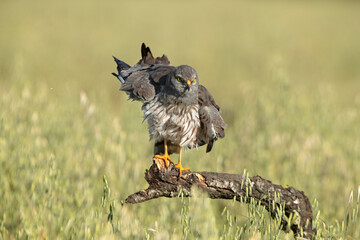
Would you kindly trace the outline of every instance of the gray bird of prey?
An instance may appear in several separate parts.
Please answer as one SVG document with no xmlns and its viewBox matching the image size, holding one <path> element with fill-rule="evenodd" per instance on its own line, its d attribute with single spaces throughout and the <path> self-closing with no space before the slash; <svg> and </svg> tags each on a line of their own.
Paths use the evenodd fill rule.
<svg viewBox="0 0 360 240">
<path fill-rule="evenodd" d="M 183 168 L 181 162 L 183 148 L 192 149 L 207 144 L 206 152 L 211 151 L 214 143 L 218 138 L 224 138 L 226 125 L 220 114 L 220 109 L 213 98 L 205 87 L 199 84 L 199 80 L 195 69 L 186 65 L 176 66 L 171 66 L 168 58 L 164 55 L 161 57 L 154 58 L 149 48 L 143 43 L 141 47 L 141 52 L 142 58 L 132 67 L 126 63 L 114 57 L 117 66 L 118 74 L 113 73 L 121 83 L 120 90 L 126 92 L 131 100 L 137 100 L 142 102 L 142 109 L 144 113 L 144 118 L 148 123 L 150 138 L 155 140 L 154 151 L 155 157 L 163 159 L 167 168 L 172 161 L 169 155 L 173 153 L 179 153 L 179 161 L 175 166 L 179 171 L 179 177 L 181 177 L 183 171 L 191 170 L 188 168 Z"/>
</svg>

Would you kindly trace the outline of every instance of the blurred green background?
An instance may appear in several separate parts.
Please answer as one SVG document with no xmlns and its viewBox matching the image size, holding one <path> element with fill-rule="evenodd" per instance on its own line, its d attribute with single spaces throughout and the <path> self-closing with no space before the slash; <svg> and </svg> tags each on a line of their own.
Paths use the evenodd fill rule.
<svg viewBox="0 0 360 240">
<path fill-rule="evenodd" d="M 356 239 L 360 237 L 359 217 L 360 151 L 360 3 L 355 1 L 146 1 L 16 1 L 2 0 L 0 4 L 0 204 L 0 239 L 52 239 L 56 238 L 95 239 L 170 239 L 248 239 L 281 238 L 291 239 L 292 235 L 279 232 L 267 214 L 265 225 L 258 224 L 261 218 L 243 205 L 203 198 L 182 199 L 159 199 L 133 206 L 121 206 L 120 201 L 130 194 L 147 186 L 142 174 L 151 164 L 153 143 L 148 141 L 147 125 L 142 123 L 141 103 L 128 102 L 125 94 L 118 91 L 120 84 L 110 73 L 116 70 L 113 55 L 132 65 L 140 59 L 140 46 L 143 41 L 150 46 L 154 55 L 166 54 L 173 65 L 188 64 L 196 69 L 201 83 L 207 87 L 221 107 L 223 116 L 228 125 L 225 138 L 217 142 L 211 153 L 205 154 L 205 148 L 185 152 L 183 164 L 195 171 L 217 171 L 241 174 L 245 168 L 251 175 L 258 175 L 284 186 L 291 186 L 304 191 L 314 205 L 314 215 L 319 214 L 316 223 L 319 239 L 328 237 Z M 108 185 L 102 183 L 105 174 Z M 113 217 L 108 221 L 109 212 Z"/>
</svg>

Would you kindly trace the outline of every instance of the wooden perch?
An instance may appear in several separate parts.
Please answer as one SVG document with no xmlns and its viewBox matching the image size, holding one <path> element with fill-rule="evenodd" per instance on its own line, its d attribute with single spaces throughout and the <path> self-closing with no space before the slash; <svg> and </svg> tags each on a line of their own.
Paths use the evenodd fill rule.
<svg viewBox="0 0 360 240">
<path fill-rule="evenodd" d="M 281 226 L 282 230 L 287 231 L 288 219 L 291 214 L 299 216 L 299 221 L 295 221 L 289 226 L 296 236 L 301 236 L 308 239 L 311 239 L 315 231 L 312 227 L 312 223 L 313 217 L 310 202 L 303 192 L 297 190 L 292 187 L 285 188 L 279 185 L 274 184 L 270 181 L 266 180 L 259 176 L 249 177 L 236 174 L 217 173 L 207 172 L 184 172 L 182 177 L 178 179 L 178 170 L 171 164 L 167 169 L 162 159 L 154 158 L 154 162 L 150 169 L 146 170 L 145 177 L 150 186 L 146 189 L 138 192 L 131 195 L 126 199 L 126 203 L 139 203 L 159 197 L 178 197 L 181 190 L 184 197 L 191 197 L 191 188 L 195 186 L 208 194 L 209 197 L 215 199 L 235 199 L 243 202 L 250 203 L 251 199 L 255 200 L 265 207 L 270 213 L 274 219 L 278 215 L 277 208 L 282 207 L 287 218 L 282 217 L 281 222 Z"/>
</svg>

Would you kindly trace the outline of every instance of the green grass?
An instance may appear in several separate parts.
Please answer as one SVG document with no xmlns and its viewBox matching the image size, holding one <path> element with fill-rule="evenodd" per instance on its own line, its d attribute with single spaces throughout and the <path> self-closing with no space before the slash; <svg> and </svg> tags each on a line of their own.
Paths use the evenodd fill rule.
<svg viewBox="0 0 360 240">
<path fill-rule="evenodd" d="M 184 165 L 196 171 L 215 171 L 241 174 L 246 169 L 250 175 L 259 175 L 275 183 L 303 190 L 313 204 L 314 224 L 318 230 L 316 239 L 360 239 L 359 209 L 360 161 L 360 32 L 358 27 L 360 4 L 354 1 L 334 2 L 277 1 L 252 3 L 231 1 L 221 2 L 190 1 L 180 2 L 60 1 L 50 2 L 2 1 L 0 11 L 0 201 L 0 239 L 267 239 L 292 239 L 293 235 L 279 231 L 277 224 L 262 207 L 223 200 L 211 200 L 200 196 L 189 199 L 158 199 L 135 205 L 122 205 L 122 201 L 130 194 L 148 186 L 143 178 L 145 169 L 151 165 L 153 143 L 148 141 L 147 126 L 143 124 L 140 104 L 126 101 L 125 94 L 118 92 L 119 84 L 110 73 L 115 70 L 112 54 L 132 65 L 139 59 L 141 42 L 147 42 L 155 55 L 166 53 L 174 65 L 188 64 L 196 68 L 201 82 L 208 88 L 222 108 L 222 113 L 228 125 L 225 139 L 217 142 L 209 155 L 202 149 L 184 152 Z"/>
</svg>

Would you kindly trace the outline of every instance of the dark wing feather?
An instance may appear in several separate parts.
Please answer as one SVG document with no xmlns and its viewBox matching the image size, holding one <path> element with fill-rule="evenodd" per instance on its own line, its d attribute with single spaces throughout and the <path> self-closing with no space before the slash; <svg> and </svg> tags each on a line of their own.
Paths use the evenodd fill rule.
<svg viewBox="0 0 360 240">
<path fill-rule="evenodd" d="M 142 59 L 137 63 L 140 64 L 146 64 L 151 65 L 156 64 L 169 65 L 170 63 L 170 62 L 165 54 L 160 57 L 154 58 L 149 47 L 148 47 L 143 43 L 142 42 L 141 51 Z"/>
<path fill-rule="evenodd" d="M 120 60 L 114 57 L 115 62 L 116 61 L 119 74 L 113 74 L 120 80 L 122 84 L 120 88 L 121 91 L 125 91 L 129 96 L 129 98 L 133 100 L 137 100 L 145 102 L 150 100 L 154 98 L 156 94 L 160 91 L 161 87 L 164 83 L 169 73 L 175 69 L 175 67 L 169 65 L 170 63 L 167 57 L 164 55 L 161 57 L 154 58 L 149 47 L 147 47 L 143 42 L 141 49 L 141 53 L 142 57 L 139 62 L 132 67 Z"/>
<path fill-rule="evenodd" d="M 154 85 L 150 83 L 149 76 L 147 72 L 143 70 L 139 70 L 139 71 L 132 72 L 128 77 L 124 78 L 125 82 L 121 85 L 120 90 L 125 92 L 129 94 L 129 98 L 133 100 L 147 101 L 152 99 L 155 95 L 155 89 Z"/>
<path fill-rule="evenodd" d="M 211 151 L 214 143 L 218 138 L 222 138 L 225 136 L 225 132 L 226 124 L 220 114 L 220 107 L 216 103 L 214 99 L 205 87 L 201 85 L 199 85 L 198 97 L 199 109 L 200 127 L 197 135 L 198 141 L 198 145 L 201 146 L 208 143 L 206 151 L 207 152 Z"/>
<path fill-rule="evenodd" d="M 128 93 L 131 100 L 148 101 L 154 98 L 156 94 L 160 91 L 161 87 L 165 82 L 168 75 L 175 67 L 171 66 L 161 65 L 153 65 L 151 66 L 146 66 L 142 68 L 136 69 L 132 72 L 128 73 L 127 77 L 123 77 L 125 82 L 121 85 L 120 90 Z"/>
</svg>

